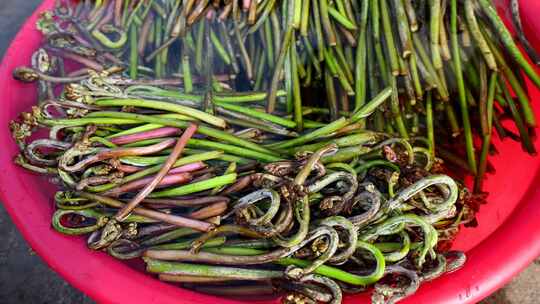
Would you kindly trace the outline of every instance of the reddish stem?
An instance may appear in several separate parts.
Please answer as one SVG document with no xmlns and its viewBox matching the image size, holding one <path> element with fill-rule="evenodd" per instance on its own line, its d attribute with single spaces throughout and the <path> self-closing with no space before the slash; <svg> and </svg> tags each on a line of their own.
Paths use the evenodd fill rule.
<svg viewBox="0 0 540 304">
<path fill-rule="evenodd" d="M 204 196 L 206 197 L 201 197 L 178 199 L 146 199 L 142 202 L 146 204 L 151 204 L 156 206 L 161 205 L 167 206 L 184 207 L 190 207 L 207 204 L 219 202 L 229 202 L 229 198 L 222 196 Z"/>
<path fill-rule="evenodd" d="M 143 201 L 145 197 L 149 195 L 156 187 L 161 181 L 172 167 L 176 161 L 183 151 L 189 139 L 194 135 L 197 130 L 198 126 L 195 124 L 190 124 L 177 142 L 171 153 L 162 167 L 158 173 L 150 183 L 146 186 L 127 204 L 123 208 L 119 210 L 115 217 L 120 221 L 124 220 L 139 203 Z"/>
<path fill-rule="evenodd" d="M 65 58 L 69 59 L 84 65 L 89 68 L 98 71 L 103 71 L 104 67 L 100 64 L 99 63 L 88 58 L 83 57 L 79 55 L 68 52 L 60 52 L 60 55 L 64 57 Z"/>
<path fill-rule="evenodd" d="M 115 0 L 114 13 L 114 23 L 116 27 L 121 27 L 122 25 L 121 21 L 122 19 L 122 12 L 123 0 Z"/>
<path fill-rule="evenodd" d="M 202 162 L 199 161 L 174 168 L 169 171 L 168 174 L 175 174 L 188 172 L 192 172 L 200 170 L 204 168 L 206 168 L 206 164 Z M 121 164 L 118 160 L 114 160 L 115 162 L 110 164 L 112 165 L 119 171 L 126 173 L 134 173 L 142 170 L 146 168 L 144 167 L 140 167 L 128 165 Z"/>
<path fill-rule="evenodd" d="M 171 127 L 164 127 L 148 131 L 132 134 L 115 137 L 109 140 L 113 143 L 117 145 L 122 145 L 140 141 L 150 139 L 165 137 L 173 135 L 177 135 L 181 130 L 177 128 Z"/>
<path fill-rule="evenodd" d="M 142 178 L 126 184 L 120 186 L 107 191 L 102 194 L 113 197 L 117 197 L 125 193 L 135 190 L 140 189 L 144 187 L 154 180 L 156 176 L 149 176 L 151 177 Z M 178 174 L 171 174 L 166 176 L 159 182 L 157 186 L 163 187 L 164 186 L 168 186 L 180 184 L 184 184 L 192 180 L 192 176 L 188 173 L 180 173 Z"/>
<path fill-rule="evenodd" d="M 122 66 L 124 63 L 120 58 L 110 53 L 107 52 L 102 54 L 103 58 L 104 58 L 110 61 L 115 64 Z"/>
<path fill-rule="evenodd" d="M 138 44 L 138 52 L 139 56 L 143 57 L 147 45 L 148 39 L 148 35 L 149 37 L 151 27 L 154 23 L 154 18 L 152 14 L 149 14 L 145 20 L 141 29 L 141 31 L 139 37 L 140 38 Z"/>
<path fill-rule="evenodd" d="M 215 14 L 215 10 L 211 8 L 209 9 L 208 10 L 206 14 L 206 18 L 209 20 L 212 20 Z"/>
<path fill-rule="evenodd" d="M 78 34 L 73 34 L 72 37 L 78 42 L 84 46 L 91 48 L 92 48 L 92 46 L 90 42 L 89 42 L 84 38 Z"/>
<path fill-rule="evenodd" d="M 189 214 L 188 217 L 194 219 L 204 220 L 212 217 L 222 215 L 227 209 L 227 202 L 223 201 L 221 201 L 208 206 L 202 208 Z"/>
<path fill-rule="evenodd" d="M 214 228 L 213 224 L 206 222 L 192 219 L 176 215 L 170 214 L 165 213 L 153 210 L 142 207 L 137 207 L 133 209 L 134 213 L 144 216 L 148 218 L 182 227 L 186 227 L 195 229 L 201 231 L 209 231 Z M 109 197 L 103 196 L 85 192 L 78 192 L 77 194 L 85 198 L 92 200 L 97 201 L 103 204 L 116 208 L 122 208 L 127 205 L 122 202 L 117 200 Z"/>
<path fill-rule="evenodd" d="M 61 159 L 59 165 L 61 169 L 69 172 L 73 172 L 81 170 L 87 166 L 94 163 L 104 160 L 112 158 L 117 158 L 127 156 L 133 156 L 153 154 L 163 150 L 170 147 L 170 146 L 174 145 L 175 141 L 174 139 L 168 139 L 156 144 L 144 147 L 128 148 L 120 148 L 108 149 L 86 158 L 79 162 L 71 166 L 63 163 Z"/>
<path fill-rule="evenodd" d="M 145 168 L 135 166 L 120 164 L 115 165 L 115 167 L 117 170 L 125 173 L 134 173 L 144 169 Z"/>
<path fill-rule="evenodd" d="M 202 169 L 206 167 L 206 164 L 202 162 L 198 161 L 200 162 L 196 162 L 188 164 L 171 169 L 168 173 L 170 174 L 174 174 L 187 172 L 191 172 L 196 171 Z"/>
<path fill-rule="evenodd" d="M 96 26 L 96 29 L 100 30 L 102 26 L 106 24 L 111 22 L 113 20 L 114 14 L 115 13 L 114 6 L 115 5 L 111 0 L 111 3 L 107 6 L 105 15 L 102 18 L 98 23 Z"/>
<path fill-rule="evenodd" d="M 66 76 L 71 77 L 88 76 L 88 74 L 90 70 L 87 68 L 81 68 L 83 69 L 79 69 L 71 72 Z"/>
<path fill-rule="evenodd" d="M 251 5 L 251 0 L 244 0 L 242 1 L 243 3 L 243 9 L 244 11 L 248 11 Z"/>
<path fill-rule="evenodd" d="M 221 194 L 229 194 L 239 192 L 246 188 L 247 187 L 251 184 L 253 180 L 252 175 L 248 175 L 241 178 L 235 182 L 235 183 L 228 187 L 223 190 Z"/>
</svg>

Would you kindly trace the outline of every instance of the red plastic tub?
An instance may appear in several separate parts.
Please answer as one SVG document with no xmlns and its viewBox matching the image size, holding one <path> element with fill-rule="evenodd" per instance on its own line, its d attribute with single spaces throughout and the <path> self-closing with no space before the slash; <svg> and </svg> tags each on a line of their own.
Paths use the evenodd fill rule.
<svg viewBox="0 0 540 304">
<path fill-rule="evenodd" d="M 41 37 L 35 29 L 35 22 L 39 12 L 52 7 L 54 0 L 46 0 L 24 26 L 8 50 L 0 68 L 0 95 L 3 105 L 0 111 L 0 167 L 0 197 L 11 217 L 30 245 L 50 266 L 72 284 L 99 303 L 240 303 L 235 301 L 194 293 L 159 281 L 104 254 L 88 250 L 83 239 L 64 236 L 53 231 L 50 225 L 53 208 L 52 195 L 54 190 L 45 179 L 29 173 L 13 164 L 17 149 L 8 129 L 8 123 L 22 111 L 27 110 L 35 103 L 35 87 L 14 81 L 10 73 L 16 66 L 29 64 L 31 55 L 40 43 Z M 495 143 L 500 153 L 492 159 L 497 173 L 488 177 L 485 186 L 490 193 L 488 205 L 483 206 L 478 216 L 479 227 L 472 229 L 462 229 L 454 246 L 467 252 L 468 260 L 463 269 L 423 285 L 415 295 L 402 303 L 475 303 L 502 286 L 540 254 L 540 157 L 531 157 L 522 152 L 518 144 L 508 141 Z M 522 0 L 521 5 L 525 28 L 532 40 L 533 45 L 540 46 L 540 37 L 534 34 L 540 30 L 540 0 Z M 540 92 L 528 85 L 537 117 L 540 117 Z M 370 303 L 367 294 L 355 297 L 345 297 L 345 303 Z M 263 303 L 277 303 L 274 299 Z"/>
</svg>

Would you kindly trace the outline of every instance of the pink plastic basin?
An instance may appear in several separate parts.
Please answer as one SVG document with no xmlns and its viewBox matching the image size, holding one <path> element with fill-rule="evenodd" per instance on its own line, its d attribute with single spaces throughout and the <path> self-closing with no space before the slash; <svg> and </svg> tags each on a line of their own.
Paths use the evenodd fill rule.
<svg viewBox="0 0 540 304">
<path fill-rule="evenodd" d="M 17 152 L 17 148 L 9 133 L 8 123 L 22 111 L 28 110 L 35 102 L 35 87 L 14 81 L 10 72 L 19 65 L 28 65 L 32 53 L 42 41 L 40 35 L 35 29 L 35 22 L 39 12 L 52 7 L 54 0 L 46 0 L 20 31 L 7 52 L 0 68 L 0 95 L 3 105 L 0 111 L 0 198 L 15 223 L 31 246 L 45 261 L 48 265 L 76 287 L 98 302 L 103 303 L 240 303 L 235 301 L 194 293 L 160 281 L 102 253 L 90 251 L 82 238 L 67 237 L 53 231 L 50 225 L 53 208 L 52 195 L 54 190 L 44 178 L 33 175 L 14 165 L 12 161 Z M 488 176 L 485 186 L 490 193 L 489 204 L 483 206 L 478 216 L 479 227 L 472 229 L 462 229 L 453 247 L 467 251 L 468 261 L 461 270 L 423 285 L 415 295 L 402 303 L 475 303 L 502 286 L 540 254 L 540 157 L 531 157 L 522 152 L 518 144 L 508 141 L 498 142 L 496 137 L 496 145 L 500 153 L 491 159 L 498 173 Z M 521 1 L 524 25 L 533 45 L 540 46 L 540 37 L 534 34 L 540 30 L 540 0 Z M 540 92 L 528 85 L 536 114 L 540 118 Z M 346 303 L 370 303 L 367 295 L 344 298 Z M 259 303 L 277 303 L 273 300 Z"/>
</svg>

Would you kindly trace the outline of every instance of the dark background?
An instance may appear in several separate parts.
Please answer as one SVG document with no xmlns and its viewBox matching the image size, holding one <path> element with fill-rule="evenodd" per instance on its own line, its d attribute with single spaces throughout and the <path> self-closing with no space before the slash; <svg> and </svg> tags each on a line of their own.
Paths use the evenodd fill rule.
<svg viewBox="0 0 540 304">
<path fill-rule="evenodd" d="M 23 303 L 36 303 L 88 304 L 94 302 L 72 287 L 48 267 L 28 246 L 11 221 L 4 207 L 0 204 L 0 304 Z M 534 264 L 506 287 L 502 289 L 488 299 L 481 303 L 485 304 L 509 304 L 518 303 L 527 304 L 540 303 L 540 266 Z M 42 0 L 0 0 L 0 59 L 9 45 L 9 44 L 25 20 L 37 7 Z"/>
<path fill-rule="evenodd" d="M 0 304 L 23 303 L 50 304 L 54 303 L 71 304 L 85 304 L 94 303 L 80 292 L 72 287 L 48 267 L 28 246 L 12 222 L 3 206 L 0 203 Z M 3 57 L 4 53 L 20 27 L 26 19 L 38 6 L 41 0 L 0 0 L 0 57 Z"/>
</svg>

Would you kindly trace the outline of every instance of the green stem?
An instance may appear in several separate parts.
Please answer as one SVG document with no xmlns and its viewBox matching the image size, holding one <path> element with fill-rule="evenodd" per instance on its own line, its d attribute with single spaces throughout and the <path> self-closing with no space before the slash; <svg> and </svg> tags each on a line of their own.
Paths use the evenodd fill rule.
<svg viewBox="0 0 540 304">
<path fill-rule="evenodd" d="M 185 128 L 189 125 L 189 121 L 182 121 L 177 119 L 165 118 L 147 115 L 122 112 L 109 112 L 104 111 L 91 113 L 96 116 L 118 118 L 122 118 L 122 121 L 132 123 L 139 123 L 143 122 L 153 124 L 157 124 L 161 126 L 169 126 L 181 128 Z M 271 150 L 223 131 L 209 127 L 203 126 L 199 126 L 198 133 L 226 142 L 242 147 L 244 147 L 256 151 L 269 154 L 277 157 L 278 155 Z M 92 117 L 87 119 L 83 118 L 76 120 L 85 120 L 84 123 L 78 122 L 80 123 L 75 125 L 82 125 L 93 124 L 96 120 L 101 119 L 98 117 Z M 68 123 L 75 119 L 67 120 Z M 58 120 L 53 120 L 53 122 L 58 122 Z M 109 118 L 100 118 L 104 120 Z M 107 123 L 111 125 L 115 123 Z"/>
<path fill-rule="evenodd" d="M 311 13 L 310 6 L 311 0 L 303 0 L 303 4 L 302 8 L 300 26 L 300 34 L 305 37 L 308 36 L 308 30 L 310 11 Z"/>
<path fill-rule="evenodd" d="M 355 24 L 345 16 L 343 15 L 337 10 L 330 6 L 328 8 L 328 14 L 334 18 L 337 22 L 345 28 L 352 31 L 357 30 L 357 28 Z"/>
<path fill-rule="evenodd" d="M 147 197 L 151 198 L 172 197 L 185 195 L 204 191 L 230 184 L 235 183 L 237 176 L 236 172 L 231 174 L 228 174 L 189 184 L 165 190 L 159 191 L 154 192 Z"/>
<path fill-rule="evenodd" d="M 395 44 L 391 22 L 390 16 L 390 12 L 386 0 L 377 0 L 380 1 L 380 12 L 381 13 L 383 29 L 389 58 L 392 75 L 396 76 L 399 75 L 399 70 L 400 72 L 399 66 L 398 53 Z"/>
<path fill-rule="evenodd" d="M 478 3 L 486 15 L 493 25 L 497 32 L 498 36 L 502 41 L 505 46 L 506 46 L 507 50 L 514 59 L 523 69 L 536 86 L 540 88 L 540 77 L 536 71 L 534 67 L 531 66 L 527 60 L 523 55 L 515 43 L 512 35 L 506 27 L 500 18 L 496 10 L 493 6 L 490 0 L 478 0 Z"/>
<path fill-rule="evenodd" d="M 355 123 L 362 119 L 366 118 L 379 108 L 382 103 L 392 96 L 394 90 L 392 87 L 388 87 L 383 90 L 370 101 L 354 113 L 350 119 L 352 123 Z"/>
<path fill-rule="evenodd" d="M 392 88 L 392 92 L 390 102 L 390 108 L 395 120 L 399 133 L 401 137 L 406 139 L 409 137 L 406 128 L 403 118 L 401 114 L 401 108 L 399 103 L 399 99 L 396 76 L 390 77 L 390 81 Z"/>
<path fill-rule="evenodd" d="M 95 105 L 107 107 L 116 106 L 131 106 L 144 108 L 148 108 L 172 112 L 181 114 L 196 118 L 202 121 L 222 128 L 226 127 L 226 122 L 222 119 L 201 111 L 189 107 L 171 103 L 152 100 L 129 98 L 124 99 L 101 99 L 95 101 Z"/>
<path fill-rule="evenodd" d="M 280 160 L 280 158 L 260 152 L 251 150 L 244 148 L 212 141 L 208 140 L 195 139 L 191 139 L 187 142 L 189 147 L 200 148 L 207 148 L 215 150 L 219 150 L 236 155 L 247 158 L 254 159 L 264 162 L 274 162 Z"/>
<path fill-rule="evenodd" d="M 292 81 L 293 99 L 293 114 L 296 127 L 297 131 L 303 131 L 302 101 L 299 75 L 298 72 L 298 57 L 296 47 L 296 40 L 295 35 L 293 32 L 290 50 L 290 60 Z M 295 10 L 301 8 L 295 7 Z M 305 2 L 310 1 L 308 0 L 304 0 Z"/>
<path fill-rule="evenodd" d="M 296 127 L 296 123 L 294 121 L 260 111 L 252 107 L 248 107 L 236 105 L 229 104 L 224 102 L 215 102 L 215 104 L 228 110 L 234 111 L 256 118 L 261 119 L 280 125 L 290 128 Z"/>
<path fill-rule="evenodd" d="M 129 175 L 119 180 L 114 183 L 110 183 L 92 187 L 88 187 L 88 190 L 94 192 L 101 192 L 106 191 L 127 183 L 144 177 L 158 172 L 162 166 L 160 162 L 159 164 Z M 193 155 L 183 157 L 175 162 L 172 168 L 175 168 L 184 165 L 200 161 L 204 161 L 218 158 L 224 153 L 220 151 L 211 151 L 209 152 L 200 153 Z"/>
<path fill-rule="evenodd" d="M 335 47 L 337 38 L 331 23 L 329 16 L 329 11 L 328 0 L 319 0 L 320 10 L 321 21 L 323 29 L 326 34 L 328 45 L 333 46 Z"/>
<path fill-rule="evenodd" d="M 497 65 L 494 57 L 484 37 L 481 32 L 475 15 L 474 4 L 473 0 L 464 0 L 464 9 L 466 18 L 470 33 L 475 41 L 484 58 L 484 59 L 491 70 L 496 71 L 497 69 Z"/>
<path fill-rule="evenodd" d="M 472 132 L 469 115 L 469 111 L 467 102 L 462 70 L 460 53 L 458 41 L 457 11 L 457 0 L 451 0 L 451 28 L 452 54 L 459 97 L 459 102 L 461 109 L 462 118 L 467 157 L 470 171 L 474 174 L 476 174 L 477 165 Z"/>
<path fill-rule="evenodd" d="M 440 70 L 443 68 L 442 61 L 440 53 L 440 43 L 439 45 L 440 37 L 440 29 L 441 7 L 441 0 L 430 0 L 430 34 L 431 48 L 433 64 L 436 70 Z"/>
<path fill-rule="evenodd" d="M 294 30 L 293 27 L 289 27 L 284 35 L 277 61 L 274 70 L 269 90 L 267 104 L 267 112 L 270 113 L 274 112 L 276 105 L 276 101 L 279 82 L 283 65 L 293 38 L 293 34 Z"/>
<path fill-rule="evenodd" d="M 376 282 L 383 277 L 386 264 L 382 252 L 375 246 L 366 242 L 358 241 L 357 244 L 357 249 L 361 249 L 370 253 L 375 260 L 376 264 L 374 271 L 370 274 L 362 276 L 353 274 L 332 266 L 322 265 L 318 267 L 314 270 L 314 273 L 338 280 L 352 285 L 365 286 Z M 264 254 L 264 250 L 240 247 L 224 247 L 226 246 L 213 249 L 208 249 L 208 251 L 217 252 L 223 254 L 243 256 L 256 255 Z M 277 260 L 275 263 L 285 266 L 293 265 L 299 267 L 306 267 L 310 265 L 311 261 L 288 257 Z"/>
<path fill-rule="evenodd" d="M 428 93 L 426 101 L 426 122 L 427 136 L 429 144 L 429 150 L 432 157 L 436 156 L 435 155 L 435 141 L 434 130 L 433 109 L 432 94 L 433 93 L 429 92 Z"/>
<path fill-rule="evenodd" d="M 230 279 L 253 280 L 266 280 L 280 278 L 284 277 L 282 271 L 263 270 L 229 267 L 205 265 L 170 262 L 156 260 L 148 258 L 144 258 L 146 265 L 146 271 L 153 273 L 163 273 L 179 275 L 192 276 L 217 277 Z"/>
<path fill-rule="evenodd" d="M 346 118 L 343 117 L 325 126 L 312 131 L 309 133 L 300 136 L 294 139 L 278 143 L 272 146 L 277 149 L 282 149 L 287 148 L 306 143 L 332 133 L 344 127 L 350 123 Z"/>
<path fill-rule="evenodd" d="M 137 31 L 137 27 L 133 26 L 130 29 L 130 67 L 129 72 L 131 80 L 132 79 L 137 79 L 138 77 L 138 64 L 139 58 L 138 54 Z"/>
</svg>

